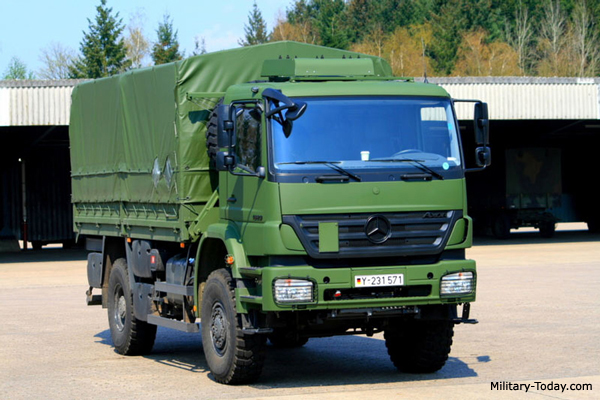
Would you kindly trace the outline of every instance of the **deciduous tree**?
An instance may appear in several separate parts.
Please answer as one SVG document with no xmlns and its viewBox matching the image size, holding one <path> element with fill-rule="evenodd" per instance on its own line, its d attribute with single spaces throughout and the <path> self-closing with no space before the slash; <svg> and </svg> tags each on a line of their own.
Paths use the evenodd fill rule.
<svg viewBox="0 0 600 400">
<path fill-rule="evenodd" d="M 70 77 L 70 68 L 76 60 L 76 52 L 72 49 L 64 46 L 57 42 L 51 42 L 46 48 L 42 49 L 40 59 L 44 66 L 38 71 L 38 76 L 42 79 L 54 80 L 67 79 Z"/>
<path fill-rule="evenodd" d="M 456 65 L 453 74 L 459 76 L 507 76 L 522 75 L 521 70 L 518 65 L 518 56 L 515 50 L 510 47 L 507 43 L 497 41 L 486 44 L 486 38 L 490 35 L 482 29 L 476 30 L 465 34 L 458 52 Z"/>
<path fill-rule="evenodd" d="M 428 76 L 435 75 L 431 60 L 427 55 L 427 47 L 431 43 L 432 37 L 432 31 L 429 23 L 415 26 L 397 28 L 392 35 L 388 36 L 384 47 L 385 49 L 386 59 L 390 62 L 394 75 L 399 76 L 424 76 L 426 73 Z"/>
<path fill-rule="evenodd" d="M 518 64 L 523 74 L 524 74 L 530 71 L 531 61 L 533 53 L 532 48 L 533 28 L 528 8 L 519 0 L 519 4 L 515 12 L 513 24 L 506 22 L 506 31 L 505 36 L 508 43 L 516 52 L 518 56 Z"/>
<path fill-rule="evenodd" d="M 560 1 L 556 0 L 546 0 L 544 4 L 544 10 L 542 19 L 540 23 L 539 34 L 538 49 L 540 56 L 537 67 L 538 74 L 545 76 L 563 76 L 568 75 L 568 61 L 565 53 L 566 37 L 566 18 L 564 12 L 561 7 Z"/>
<path fill-rule="evenodd" d="M 3 75 L 3 79 L 8 80 L 16 80 L 35 79 L 35 74 L 31 71 L 28 70 L 26 64 L 17 57 L 13 57 L 10 61 L 8 66 Z"/>
<path fill-rule="evenodd" d="M 205 54 L 207 53 L 206 46 L 206 42 L 204 37 L 196 36 L 194 39 L 195 46 L 193 51 L 192 52 L 193 56 Z"/>
<path fill-rule="evenodd" d="M 127 50 L 127 57 L 130 61 L 133 68 L 140 68 L 149 65 L 148 58 L 150 51 L 150 43 L 144 32 L 144 28 L 145 18 L 142 10 L 138 9 L 135 13 L 131 15 L 129 23 L 127 26 L 127 34 L 125 38 L 125 43 Z"/>
<path fill-rule="evenodd" d="M 575 75 L 580 77 L 589 76 L 594 76 L 597 72 L 600 61 L 600 51 L 598 45 L 599 37 L 596 25 L 591 12 L 585 0 L 579 0 L 576 4 L 573 11 L 573 16 L 570 33 L 571 42 L 571 46 L 575 60 L 576 71 Z"/>
</svg>

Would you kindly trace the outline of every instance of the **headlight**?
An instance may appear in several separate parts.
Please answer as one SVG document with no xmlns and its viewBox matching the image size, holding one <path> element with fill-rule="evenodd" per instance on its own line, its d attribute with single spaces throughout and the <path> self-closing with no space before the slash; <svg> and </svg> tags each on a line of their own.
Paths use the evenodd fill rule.
<svg viewBox="0 0 600 400">
<path fill-rule="evenodd" d="M 279 303 L 298 303 L 313 302 L 314 285 L 312 281 L 297 279 L 276 279 L 273 286 L 275 301 Z"/>
<path fill-rule="evenodd" d="M 474 291 L 474 281 L 472 272 L 458 272 L 460 273 L 455 273 L 444 276 L 441 280 L 440 293 L 441 296 L 453 296 L 469 294 Z"/>
</svg>

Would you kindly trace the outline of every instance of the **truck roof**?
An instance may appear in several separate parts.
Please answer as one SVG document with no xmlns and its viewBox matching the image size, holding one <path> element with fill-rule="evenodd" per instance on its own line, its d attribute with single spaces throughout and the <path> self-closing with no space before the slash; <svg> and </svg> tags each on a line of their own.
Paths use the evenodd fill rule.
<svg viewBox="0 0 600 400">
<path fill-rule="evenodd" d="M 227 91 L 226 101 L 230 98 L 240 99 L 245 98 L 254 98 L 253 89 L 257 87 L 261 89 L 270 88 L 281 90 L 286 96 L 293 97 L 351 96 L 411 96 L 434 97 L 449 97 L 448 92 L 439 85 L 415 82 L 411 80 L 391 79 L 384 80 L 355 80 L 306 82 L 308 81 L 246 83 L 233 86 Z"/>
</svg>

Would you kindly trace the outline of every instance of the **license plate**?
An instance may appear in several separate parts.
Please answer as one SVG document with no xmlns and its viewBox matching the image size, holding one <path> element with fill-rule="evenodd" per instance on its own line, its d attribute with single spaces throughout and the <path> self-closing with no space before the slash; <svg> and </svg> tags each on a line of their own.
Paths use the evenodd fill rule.
<svg viewBox="0 0 600 400">
<path fill-rule="evenodd" d="M 380 275 L 369 275 L 355 276 L 355 287 L 375 287 L 398 286 L 402 286 L 404 283 L 403 274 L 382 274 Z"/>
</svg>

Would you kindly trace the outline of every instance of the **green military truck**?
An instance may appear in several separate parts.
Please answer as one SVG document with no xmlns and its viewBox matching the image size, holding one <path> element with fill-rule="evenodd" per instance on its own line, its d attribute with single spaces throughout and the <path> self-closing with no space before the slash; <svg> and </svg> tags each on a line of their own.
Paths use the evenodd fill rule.
<svg viewBox="0 0 600 400">
<path fill-rule="evenodd" d="M 256 381 L 262 370 L 267 340 L 278 347 L 299 347 L 311 338 L 383 332 L 392 362 L 403 372 L 431 372 L 440 369 L 448 358 L 455 324 L 476 322 L 469 318 L 469 304 L 475 300 L 476 264 L 464 256 L 472 241 L 472 220 L 466 215 L 465 166 L 452 99 L 441 87 L 392 76 L 390 66 L 381 58 L 300 43 L 281 42 L 192 57 L 179 62 L 134 71 L 81 84 L 73 91 L 70 129 L 74 230 L 87 238 L 89 288 L 86 301 L 107 307 L 111 335 L 117 353 L 131 355 L 151 352 L 158 325 L 188 332 L 201 332 L 204 354 L 215 381 L 230 384 Z M 475 101 L 476 158 L 479 170 L 489 162 L 486 104 Z"/>
</svg>

